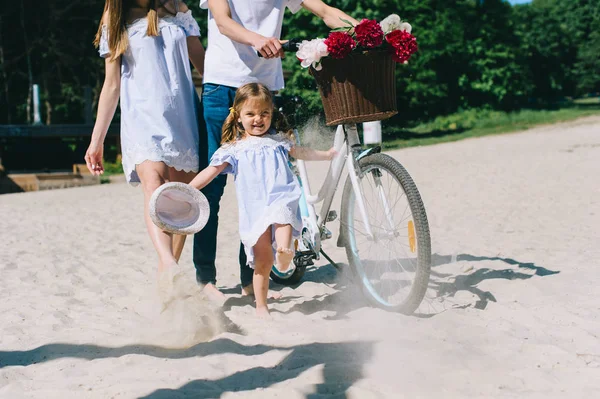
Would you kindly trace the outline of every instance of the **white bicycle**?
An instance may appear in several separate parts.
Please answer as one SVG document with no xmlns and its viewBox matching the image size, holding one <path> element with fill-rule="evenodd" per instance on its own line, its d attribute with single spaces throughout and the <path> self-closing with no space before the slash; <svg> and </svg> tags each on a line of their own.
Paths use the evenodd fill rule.
<svg viewBox="0 0 600 399">
<path fill-rule="evenodd" d="M 410 314 L 419 306 L 426 292 L 430 276 L 431 256 L 429 226 L 423 202 L 414 181 L 402 165 L 389 155 L 382 154 L 380 147 L 365 149 L 361 146 L 356 124 L 338 125 L 334 140 L 334 147 L 338 154 L 331 162 L 325 180 L 316 194 L 312 193 L 305 164 L 301 159 L 291 163 L 302 188 L 301 210 L 303 221 L 302 237 L 297 244 L 293 273 L 283 274 L 274 268 L 270 276 L 274 282 L 286 285 L 298 285 L 309 266 L 322 255 L 334 266 L 338 267 L 322 249 L 322 241 L 332 238 L 332 234 L 325 225 L 338 217 L 337 212 L 331 209 L 334 196 L 345 169 L 347 176 L 342 193 L 338 247 L 345 247 L 348 263 L 365 296 L 372 305 L 385 309 Z M 300 145 L 300 133 L 294 128 L 296 139 Z M 294 106 L 298 104 L 299 98 L 294 96 Z M 314 207 L 321 204 L 319 213 Z"/>
</svg>

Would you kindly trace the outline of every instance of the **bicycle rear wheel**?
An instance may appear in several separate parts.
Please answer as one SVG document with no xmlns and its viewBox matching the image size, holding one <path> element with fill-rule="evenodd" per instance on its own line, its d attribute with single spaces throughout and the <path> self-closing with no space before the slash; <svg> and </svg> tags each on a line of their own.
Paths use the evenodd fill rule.
<svg viewBox="0 0 600 399">
<path fill-rule="evenodd" d="M 370 228 L 365 225 L 350 177 L 346 181 L 343 193 L 341 212 L 341 234 L 350 265 L 366 297 L 372 305 L 385 309 L 410 314 L 419 306 L 427 290 L 431 265 L 431 246 L 428 222 L 424 206 L 414 181 L 400 163 L 388 155 L 378 153 L 369 155 L 359 160 L 360 173 L 358 179 Z"/>
</svg>

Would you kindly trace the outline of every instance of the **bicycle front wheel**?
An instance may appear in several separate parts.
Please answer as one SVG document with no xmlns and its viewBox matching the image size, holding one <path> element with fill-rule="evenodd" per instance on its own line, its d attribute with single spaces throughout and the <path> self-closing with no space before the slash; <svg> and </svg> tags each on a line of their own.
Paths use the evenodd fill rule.
<svg viewBox="0 0 600 399">
<path fill-rule="evenodd" d="M 389 310 L 410 314 L 419 306 L 427 290 L 431 265 L 431 246 L 428 222 L 424 206 L 414 181 L 400 163 L 388 155 L 377 153 L 361 158 L 358 163 L 360 170 L 358 178 L 360 201 L 349 176 L 345 184 L 342 200 L 341 215 L 341 232 L 349 263 L 366 297 L 372 305 Z"/>
</svg>

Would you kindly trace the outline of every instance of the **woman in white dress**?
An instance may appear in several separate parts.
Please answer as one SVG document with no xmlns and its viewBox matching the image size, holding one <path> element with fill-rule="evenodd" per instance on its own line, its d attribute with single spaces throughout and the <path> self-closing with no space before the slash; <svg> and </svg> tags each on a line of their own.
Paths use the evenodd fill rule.
<svg viewBox="0 0 600 399">
<path fill-rule="evenodd" d="M 159 257 L 159 272 L 176 265 L 185 240 L 185 236 L 175 236 L 161 230 L 152 223 L 148 211 L 149 200 L 154 190 L 167 181 L 189 182 L 199 169 L 199 148 L 198 125 L 194 104 L 195 88 L 192 81 L 189 59 L 199 72 L 203 73 L 204 49 L 199 39 L 199 28 L 186 5 L 180 0 L 106 0 L 104 12 L 95 42 L 101 57 L 105 58 L 106 75 L 100 97 L 96 122 L 85 158 L 87 166 L 93 175 L 103 174 L 103 147 L 106 134 L 120 98 L 121 116 L 121 147 L 123 167 L 128 184 L 136 185 L 141 183 L 144 194 L 146 223 L 149 234 Z"/>
</svg>

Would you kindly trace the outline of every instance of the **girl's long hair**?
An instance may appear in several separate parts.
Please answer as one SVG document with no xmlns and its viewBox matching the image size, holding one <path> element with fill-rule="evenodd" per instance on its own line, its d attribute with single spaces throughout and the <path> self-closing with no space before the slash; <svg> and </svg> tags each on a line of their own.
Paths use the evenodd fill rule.
<svg viewBox="0 0 600 399">
<path fill-rule="evenodd" d="M 106 0 L 104 10 L 94 42 L 95 47 L 99 46 L 104 26 L 106 26 L 108 37 L 108 42 L 110 53 L 110 60 L 115 60 L 127 50 L 128 46 L 127 19 L 129 11 L 134 5 L 135 0 Z M 147 19 L 148 25 L 146 34 L 149 36 L 158 36 L 159 32 L 158 28 L 159 22 L 157 8 L 159 3 L 158 0 L 150 0 L 148 8 Z"/>
<path fill-rule="evenodd" d="M 222 137 L 221 144 L 226 144 L 234 142 L 241 136 L 244 131 L 243 127 L 238 120 L 242 108 L 245 103 L 250 100 L 254 100 L 267 103 L 273 109 L 272 116 L 272 126 L 276 131 L 284 133 L 291 139 L 293 138 L 293 132 L 287 120 L 284 115 L 274 108 L 273 96 L 270 90 L 264 85 L 260 83 L 248 83 L 237 89 L 233 104 L 229 114 L 224 123 L 222 130 Z"/>
</svg>

